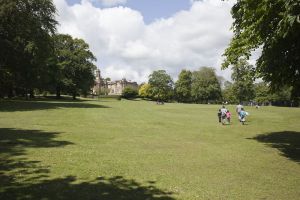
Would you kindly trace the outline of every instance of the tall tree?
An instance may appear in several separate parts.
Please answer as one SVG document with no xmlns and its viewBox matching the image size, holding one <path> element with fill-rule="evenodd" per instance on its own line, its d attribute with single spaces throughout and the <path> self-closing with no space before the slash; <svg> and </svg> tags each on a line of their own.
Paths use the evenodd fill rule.
<svg viewBox="0 0 300 200">
<path fill-rule="evenodd" d="M 232 73 L 231 77 L 234 82 L 233 85 L 233 90 L 237 99 L 239 102 L 252 100 L 254 97 L 254 67 L 248 63 L 245 59 L 240 59 L 232 68 L 233 73 Z"/>
<path fill-rule="evenodd" d="M 239 102 L 236 96 L 236 94 L 233 87 L 233 83 L 229 82 L 230 81 L 225 81 L 224 85 L 224 89 L 222 91 L 222 96 L 224 101 L 230 103 L 237 103 Z"/>
<path fill-rule="evenodd" d="M 7 88 L 7 92 L 11 93 L 13 89 L 17 89 L 32 93 L 34 87 L 42 82 L 41 78 L 46 70 L 45 65 L 46 61 L 51 50 L 51 36 L 55 31 L 55 27 L 57 23 L 55 20 L 55 8 L 51 0 L 1 0 L 0 4 L 0 77 L 2 78 L 3 86 Z M 2 84 L 0 86 L 1 89 Z"/>
<path fill-rule="evenodd" d="M 219 82 L 214 69 L 210 67 L 203 67 L 198 70 L 199 71 L 194 71 L 192 74 L 192 79 L 191 94 L 194 100 L 195 101 L 199 103 L 204 102 L 208 104 L 209 100 L 215 101 L 220 99 L 221 97 L 221 91 L 220 82 Z"/>
<path fill-rule="evenodd" d="M 93 63 L 96 59 L 93 54 L 89 49 L 89 45 L 81 39 L 74 39 L 69 35 L 58 34 L 54 37 L 55 49 L 55 55 L 56 63 L 53 71 L 54 77 L 54 81 L 56 85 L 57 96 L 59 97 L 61 89 L 68 93 L 72 95 L 75 100 L 76 95 L 80 93 L 84 95 L 87 95 L 94 83 L 94 71 L 96 67 Z"/>
<path fill-rule="evenodd" d="M 256 75 L 263 78 L 266 82 L 270 82 L 270 88 L 277 89 L 285 85 L 292 86 L 292 92 L 293 96 L 300 96 L 300 24 L 300 0 L 238 0 L 232 9 L 232 16 L 234 20 L 232 30 L 233 28 L 234 36 L 224 54 L 225 60 L 223 64 L 223 68 L 227 68 L 229 65 L 236 64 L 240 58 L 244 58 L 249 59 L 252 51 L 256 49 L 261 49 L 262 53 L 258 60 L 257 59 Z"/>
<path fill-rule="evenodd" d="M 187 102 L 191 101 L 191 89 L 192 79 L 192 75 L 191 71 L 187 70 L 182 70 L 176 83 L 175 82 L 175 87 L 176 97 L 179 102 Z"/>
<path fill-rule="evenodd" d="M 148 83 L 150 84 L 150 91 L 151 97 L 157 100 L 164 101 L 168 100 L 172 97 L 173 91 L 173 81 L 171 77 L 167 74 L 165 70 L 158 70 L 149 75 L 149 79 Z"/>
</svg>

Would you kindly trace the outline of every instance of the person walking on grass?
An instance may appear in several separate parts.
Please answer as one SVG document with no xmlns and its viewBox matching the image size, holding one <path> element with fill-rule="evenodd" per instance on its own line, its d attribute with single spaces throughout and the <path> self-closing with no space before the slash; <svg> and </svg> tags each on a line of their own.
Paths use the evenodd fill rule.
<svg viewBox="0 0 300 200">
<path fill-rule="evenodd" d="M 241 122 L 240 113 L 243 107 L 240 102 L 236 107 L 236 112 L 238 116 L 240 122 Z"/>
<path fill-rule="evenodd" d="M 219 122 L 220 124 L 221 122 L 221 116 L 222 112 L 221 114 L 221 109 L 219 109 L 217 114 Z"/>
<path fill-rule="evenodd" d="M 239 117 L 240 121 L 242 124 L 243 126 L 245 124 L 246 120 L 246 116 L 248 115 L 246 111 L 245 112 L 244 108 L 241 108 L 241 111 L 239 113 Z"/>
<path fill-rule="evenodd" d="M 226 122 L 226 116 L 227 110 L 224 105 L 223 105 L 221 109 L 221 116 L 222 124 L 223 126 Z"/>
<path fill-rule="evenodd" d="M 231 116 L 231 114 L 229 110 L 227 110 L 226 117 L 229 124 L 230 124 Z"/>
</svg>

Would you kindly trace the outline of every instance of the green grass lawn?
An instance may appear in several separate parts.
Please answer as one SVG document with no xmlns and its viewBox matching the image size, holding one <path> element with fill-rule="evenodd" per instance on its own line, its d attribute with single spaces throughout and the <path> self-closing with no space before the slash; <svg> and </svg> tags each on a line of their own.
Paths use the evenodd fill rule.
<svg viewBox="0 0 300 200">
<path fill-rule="evenodd" d="M 218 105 L 165 104 L 160 106 L 148 101 L 108 100 L 56 101 L 52 100 L 30 101 L 2 101 L 0 103 L 0 199 L 82 199 L 144 200 L 149 199 L 169 200 L 180 199 L 186 200 L 193 199 L 280 199 L 285 200 L 300 199 L 300 108 L 262 107 L 258 109 L 245 107 L 250 114 L 247 125 L 241 126 L 234 111 L 235 106 L 228 106 L 233 113 L 231 125 L 222 126 L 218 123 L 217 114 Z"/>
</svg>

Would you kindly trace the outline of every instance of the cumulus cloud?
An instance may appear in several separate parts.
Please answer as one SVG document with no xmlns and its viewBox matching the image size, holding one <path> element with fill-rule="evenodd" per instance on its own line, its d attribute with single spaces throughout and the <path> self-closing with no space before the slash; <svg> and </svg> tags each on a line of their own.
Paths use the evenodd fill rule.
<svg viewBox="0 0 300 200">
<path fill-rule="evenodd" d="M 217 74 L 223 76 L 227 79 L 230 79 L 230 71 L 220 71 L 220 66 L 222 62 L 222 55 L 230 40 L 232 33 L 229 29 L 232 23 L 230 12 L 233 2 L 214 0 L 193 1 L 189 10 L 176 13 L 171 17 L 159 19 L 149 24 L 145 24 L 142 14 L 138 11 L 122 6 L 107 8 L 97 8 L 88 0 L 82 0 L 81 3 L 70 6 L 63 0 L 54 0 L 58 10 L 59 14 L 57 18 L 60 24 L 57 30 L 61 33 L 67 33 L 73 36 L 82 38 L 91 45 L 89 46 L 98 59 L 97 64 L 101 71 L 103 76 L 115 79 L 125 78 L 140 82 L 147 81 L 147 77 L 154 70 L 165 69 L 175 80 L 182 68 L 194 70 L 202 66 L 210 66 L 216 68 Z"/>
</svg>

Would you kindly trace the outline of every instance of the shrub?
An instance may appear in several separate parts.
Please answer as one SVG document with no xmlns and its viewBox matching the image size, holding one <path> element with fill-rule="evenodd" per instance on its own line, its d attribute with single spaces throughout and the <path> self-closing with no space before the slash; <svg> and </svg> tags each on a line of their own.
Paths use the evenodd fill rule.
<svg viewBox="0 0 300 200">
<path fill-rule="evenodd" d="M 131 99 L 137 97 L 138 93 L 139 92 L 135 89 L 130 87 L 125 87 L 122 93 L 122 97 L 127 99 Z"/>
</svg>

